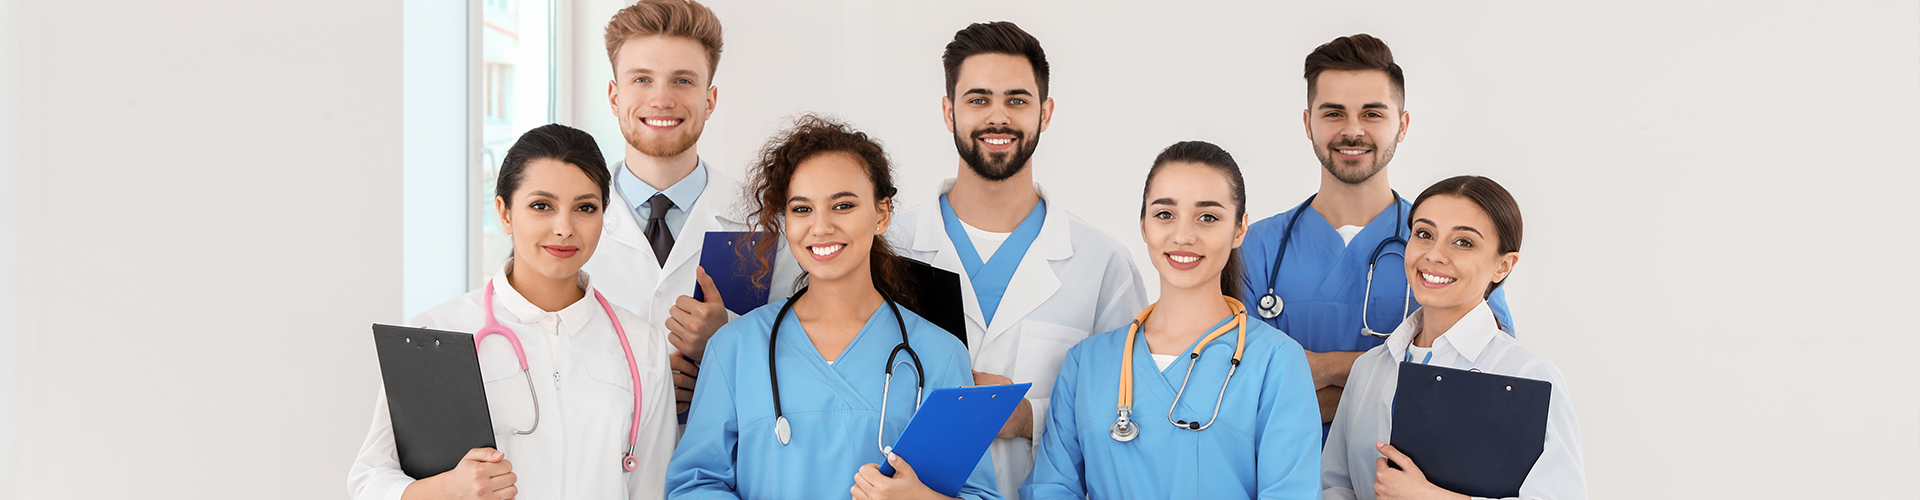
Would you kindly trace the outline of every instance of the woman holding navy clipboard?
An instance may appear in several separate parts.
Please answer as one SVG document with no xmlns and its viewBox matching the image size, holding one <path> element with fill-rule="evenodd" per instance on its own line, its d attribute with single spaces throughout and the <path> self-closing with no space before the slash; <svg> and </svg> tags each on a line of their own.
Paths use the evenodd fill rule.
<svg viewBox="0 0 1920 500">
<path fill-rule="evenodd" d="M 1244 180 L 1229 153 L 1210 143 L 1191 141 L 1174 144 L 1159 155 L 1148 175 L 1140 217 L 1143 237 L 1161 281 L 1160 297 L 1127 327 L 1091 336 L 1070 349 L 1056 380 L 1036 466 L 1020 494 L 1027 499 L 1126 499 L 1253 498 L 1312 499 L 1317 496 L 1320 428 L 1311 375 L 1302 348 L 1292 338 L 1260 321 L 1246 319 L 1247 310 L 1235 298 L 1238 272 L 1238 249 L 1247 231 Z"/>
<path fill-rule="evenodd" d="M 968 352 L 958 339 L 897 303 L 913 297 L 905 282 L 906 265 L 882 236 L 889 224 L 894 187 L 887 158 L 877 142 L 843 124 L 809 115 L 802 117 L 763 148 L 750 173 L 749 192 L 757 235 L 751 251 L 768 270 L 764 249 L 780 247 L 781 237 L 805 271 L 806 286 L 786 300 L 774 301 L 732 321 L 720 329 L 707 345 L 686 428 L 666 474 L 669 499 L 853 498 L 858 499 L 944 498 L 919 481 L 909 464 L 879 447 L 898 438 L 917 408 L 923 391 L 972 384 Z M 991 460 L 981 459 L 959 491 L 960 498 L 998 499 Z M 878 472 L 878 462 L 886 461 L 897 471 L 891 478 Z"/>
<path fill-rule="evenodd" d="M 496 448 L 473 448 L 452 470 L 416 480 L 403 471 L 384 387 L 369 434 L 349 472 L 350 498 L 365 500 L 553 498 L 662 499 L 663 479 L 675 438 L 674 398 L 666 364 L 666 338 L 648 335 L 627 336 L 624 327 L 641 325 L 638 317 L 603 300 L 581 268 L 593 254 L 599 240 L 610 175 L 591 135 L 556 123 L 530 130 L 510 148 L 499 172 L 495 203 L 503 228 L 512 236 L 513 256 L 484 286 L 431 309 L 412 321 L 415 326 L 454 332 L 473 332 Z"/>
<path fill-rule="evenodd" d="M 1561 372 L 1549 361 L 1505 334 L 1485 300 L 1510 274 L 1519 259 L 1522 223 L 1517 203 L 1502 186 L 1485 177 L 1459 176 L 1438 182 L 1419 195 L 1410 210 L 1411 236 L 1407 245 L 1404 271 L 1421 308 L 1406 320 L 1384 342 L 1356 359 L 1324 448 L 1323 497 L 1329 499 L 1456 499 L 1468 496 L 1436 486 L 1415 461 L 1389 443 L 1394 433 L 1394 408 L 1401 364 L 1429 365 L 1549 382 L 1545 429 L 1539 455 L 1518 487 L 1518 498 L 1571 500 L 1587 498 L 1578 426 Z M 1399 422 L 1407 428 L 1425 422 Z"/>
</svg>

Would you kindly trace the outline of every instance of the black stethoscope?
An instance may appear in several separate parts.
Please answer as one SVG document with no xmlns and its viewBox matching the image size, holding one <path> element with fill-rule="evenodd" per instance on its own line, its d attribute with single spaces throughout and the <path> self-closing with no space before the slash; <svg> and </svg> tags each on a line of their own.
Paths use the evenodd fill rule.
<svg viewBox="0 0 1920 500">
<path fill-rule="evenodd" d="M 1393 235 L 1379 243 L 1369 256 L 1368 269 L 1361 313 L 1363 326 L 1361 335 L 1383 338 L 1388 337 L 1391 332 L 1380 332 L 1371 328 L 1368 317 L 1374 271 L 1379 259 L 1387 255 L 1399 255 L 1404 259 L 1405 253 L 1388 249 L 1389 245 L 1398 242 L 1404 250 L 1409 240 L 1401 235 L 1403 218 L 1398 206 L 1400 198 L 1396 191 L 1391 191 L 1395 205 L 1391 207 L 1396 216 Z M 1277 276 L 1298 220 L 1318 195 L 1310 196 L 1294 210 L 1283 233 L 1275 260 L 1269 270 L 1268 291 L 1258 299 L 1257 312 L 1262 318 L 1271 319 L 1278 317 L 1284 309 L 1284 302 L 1275 291 Z M 1405 318 L 1411 311 L 1411 285 L 1409 282 L 1403 296 L 1403 313 L 1401 317 Z"/>
<path fill-rule="evenodd" d="M 876 433 L 876 443 L 884 450 L 883 434 L 886 422 L 887 400 L 898 354 L 904 350 L 911 359 L 917 381 L 916 397 L 914 407 L 916 413 L 924 391 L 924 372 L 916 352 L 910 345 L 903 318 L 896 303 L 881 292 L 882 297 L 895 316 L 901 336 L 901 342 L 894 347 L 887 360 L 886 377 L 881 408 L 880 428 Z M 774 432 L 776 438 L 784 447 L 791 441 L 791 427 L 782 410 L 777 375 L 777 337 L 781 322 L 801 296 L 806 292 L 808 288 L 801 288 L 783 305 L 772 326 L 769 341 L 769 369 L 776 420 Z"/>
</svg>

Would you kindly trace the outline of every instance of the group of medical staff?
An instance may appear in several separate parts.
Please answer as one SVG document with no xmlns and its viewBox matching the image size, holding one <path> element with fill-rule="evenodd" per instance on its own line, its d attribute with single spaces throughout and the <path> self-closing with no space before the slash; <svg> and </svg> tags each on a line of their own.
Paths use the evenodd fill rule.
<svg viewBox="0 0 1920 500">
<path fill-rule="evenodd" d="M 1142 189 L 1139 227 L 1161 287 L 1151 298 L 1126 247 L 1053 202 L 1034 180 L 1033 154 L 1053 115 L 1047 59 L 1037 39 L 1010 22 L 975 23 L 956 33 L 942 55 L 946 86 L 941 112 L 957 149 L 957 173 L 931 198 L 902 205 L 889 159 L 877 140 L 843 121 L 804 114 L 767 142 L 739 181 L 711 168 L 698 155 L 698 139 L 719 98 L 713 80 L 723 48 L 719 18 L 693 0 L 644 0 L 616 12 L 604 33 L 613 74 L 607 97 L 625 143 L 624 158 L 609 165 L 588 133 L 561 125 L 539 127 L 523 135 L 503 159 L 495 189 L 495 215 L 512 240 L 512 257 L 485 285 L 414 318 L 415 326 L 474 333 L 497 447 L 473 449 L 450 471 L 419 479 L 402 473 L 384 391 L 377 396 L 371 429 L 348 475 L 349 496 L 356 499 L 659 498 L 950 498 L 923 485 L 908 461 L 889 450 L 930 390 L 971 385 L 1033 383 L 957 494 L 962 498 L 1462 498 L 1431 483 L 1390 441 L 1396 366 L 1416 362 L 1552 382 L 1545 448 L 1519 492 L 1522 498 L 1586 498 L 1578 429 L 1564 381 L 1552 363 L 1518 342 L 1501 287 L 1520 259 L 1521 212 L 1508 191 L 1484 176 L 1447 178 L 1408 202 L 1389 188 L 1387 166 L 1407 130 L 1403 75 L 1384 42 L 1364 34 L 1334 39 L 1306 57 L 1307 103 L 1302 123 L 1323 168 L 1319 190 L 1291 210 L 1253 223 L 1241 169 L 1226 149 L 1200 140 L 1172 144 L 1153 159 Z M 697 264 L 708 231 L 754 231 L 755 281 L 770 284 L 774 300 L 741 316 L 728 311 L 711 275 Z M 911 311 L 922 298 L 907 270 L 909 258 L 960 274 L 966 331 L 949 333 Z"/>
</svg>

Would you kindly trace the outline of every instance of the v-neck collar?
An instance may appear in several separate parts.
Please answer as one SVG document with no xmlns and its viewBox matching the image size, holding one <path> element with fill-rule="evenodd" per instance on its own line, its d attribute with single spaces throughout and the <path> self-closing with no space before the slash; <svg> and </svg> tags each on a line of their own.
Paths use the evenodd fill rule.
<svg viewBox="0 0 1920 500">
<path fill-rule="evenodd" d="M 870 401 L 854 388 L 849 378 L 862 376 L 857 370 L 870 370 L 884 362 L 884 358 L 876 362 L 867 362 L 860 357 L 866 354 L 860 351 L 866 343 L 885 342 L 884 337 L 898 328 L 876 327 L 877 322 L 894 323 L 891 308 L 884 304 L 867 319 L 861 329 L 830 365 L 811 341 L 810 336 L 796 315 L 790 309 L 787 314 L 791 321 L 783 322 L 783 326 L 790 324 L 794 329 L 777 341 L 804 360 L 820 378 L 831 381 L 830 386 L 849 402 L 858 402 L 870 410 L 878 408 L 877 401 Z M 879 335 L 883 340 L 868 340 Z M 884 372 L 873 372 L 878 375 Z"/>
<path fill-rule="evenodd" d="M 1144 331 L 1135 336 L 1134 356 L 1132 360 L 1135 379 L 1134 387 L 1138 390 L 1142 385 L 1138 380 L 1143 373 L 1151 373 L 1158 383 L 1149 383 L 1161 396 L 1170 401 L 1175 397 L 1180 381 L 1175 378 L 1186 378 L 1187 368 L 1194 360 L 1191 354 L 1205 334 L 1232 320 L 1234 316 L 1230 315 L 1204 330 L 1201 336 L 1197 338 L 1183 350 L 1175 353 L 1176 359 L 1163 371 L 1154 363 L 1151 350 Z M 1214 339 L 1202 353 L 1203 354 L 1217 346 L 1224 346 L 1231 350 L 1239 339 L 1238 332 L 1230 331 Z M 1141 399 L 1136 395 L 1136 407 Z"/>
</svg>

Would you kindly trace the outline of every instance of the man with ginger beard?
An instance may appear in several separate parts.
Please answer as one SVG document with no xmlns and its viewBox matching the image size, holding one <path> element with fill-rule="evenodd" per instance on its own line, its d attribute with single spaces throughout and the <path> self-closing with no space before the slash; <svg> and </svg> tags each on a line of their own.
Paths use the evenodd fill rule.
<svg viewBox="0 0 1920 500">
<path fill-rule="evenodd" d="M 1144 285 L 1124 246 L 1046 199 L 1045 191 L 1033 181 L 1032 156 L 1052 116 L 1053 102 L 1048 95 L 1049 69 L 1038 40 L 1011 22 L 976 23 L 958 32 L 943 54 L 947 87 L 941 100 L 943 113 L 959 154 L 958 176 L 945 182 L 938 197 L 896 215 L 888 236 L 907 256 L 962 275 L 967 340 L 977 384 L 1033 383 L 989 450 L 1001 494 L 1013 500 L 1032 468 L 1054 383 L 1068 349 L 1091 334 L 1123 327 L 1147 304 Z"/>
<path fill-rule="evenodd" d="M 1412 309 L 1418 309 L 1402 270 L 1410 204 L 1390 188 L 1387 169 L 1399 142 L 1404 141 L 1411 116 L 1405 110 L 1404 74 L 1384 42 L 1365 33 L 1323 43 L 1306 58 L 1305 75 L 1308 85 L 1308 108 L 1302 112 L 1307 136 L 1322 167 L 1319 191 L 1295 208 L 1252 224 L 1241 248 L 1246 262 L 1242 300 L 1251 314 L 1295 338 L 1304 348 L 1312 371 L 1323 424 L 1331 422 L 1353 362 L 1360 354 L 1382 343 Z M 1511 334 L 1513 326 L 1502 288 L 1487 299 L 1503 329 Z M 1377 270 L 1368 284 L 1370 261 Z"/>
<path fill-rule="evenodd" d="M 747 230 L 732 211 L 740 193 L 739 182 L 709 168 L 697 153 L 698 140 L 717 103 L 718 89 L 712 84 L 722 50 L 721 23 L 707 7 L 691 0 L 644 0 L 618 11 L 606 26 L 605 41 L 614 76 L 608 87 L 609 106 L 618 120 L 625 145 L 624 159 L 611 165 L 614 189 L 606 210 L 601 249 L 585 267 L 608 300 L 642 316 L 647 332 L 628 332 L 636 338 L 665 339 L 670 345 L 678 414 L 684 420 L 707 340 L 730 318 L 711 277 L 698 267 L 705 232 Z M 795 265 L 777 265 L 774 279 L 791 278 Z M 704 302 L 690 297 L 696 286 L 703 290 Z"/>
</svg>

